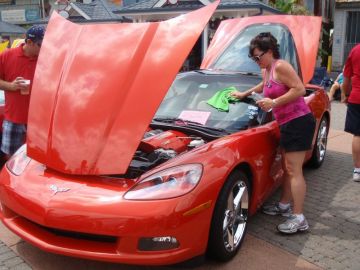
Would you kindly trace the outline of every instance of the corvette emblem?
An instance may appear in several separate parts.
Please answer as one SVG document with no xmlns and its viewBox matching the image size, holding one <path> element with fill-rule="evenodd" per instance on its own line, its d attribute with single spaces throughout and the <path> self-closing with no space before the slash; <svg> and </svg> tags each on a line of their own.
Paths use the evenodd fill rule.
<svg viewBox="0 0 360 270">
<path fill-rule="evenodd" d="M 58 187 L 55 185 L 50 185 L 50 190 L 53 191 L 53 194 L 51 195 L 55 195 L 59 192 L 66 192 L 70 190 L 70 188 L 64 188 Z"/>
</svg>

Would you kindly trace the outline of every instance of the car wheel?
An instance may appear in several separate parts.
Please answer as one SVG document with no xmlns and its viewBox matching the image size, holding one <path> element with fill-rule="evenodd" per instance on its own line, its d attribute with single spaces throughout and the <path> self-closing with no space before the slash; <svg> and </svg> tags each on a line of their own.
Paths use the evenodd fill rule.
<svg viewBox="0 0 360 270">
<path fill-rule="evenodd" d="M 322 164 L 325 158 L 326 151 L 327 147 L 328 129 L 328 119 L 324 116 L 321 120 L 317 133 L 316 141 L 314 147 L 312 155 L 309 161 L 309 165 L 314 168 L 319 168 Z"/>
<path fill-rule="evenodd" d="M 208 247 L 208 252 L 211 257 L 220 261 L 228 261 L 234 256 L 235 256 L 240 247 L 246 232 L 248 220 L 248 213 L 250 195 L 248 178 L 245 174 L 239 171 L 236 171 L 231 174 L 225 183 L 220 193 L 215 207 L 211 225 Z"/>
</svg>

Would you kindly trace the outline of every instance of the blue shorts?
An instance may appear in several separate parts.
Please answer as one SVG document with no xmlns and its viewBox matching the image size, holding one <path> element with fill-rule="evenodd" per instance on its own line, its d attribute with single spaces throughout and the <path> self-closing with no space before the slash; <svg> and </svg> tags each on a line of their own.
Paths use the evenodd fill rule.
<svg viewBox="0 0 360 270">
<path fill-rule="evenodd" d="M 7 155 L 11 155 L 15 153 L 17 149 L 21 147 L 25 142 L 26 138 L 26 125 L 24 124 L 18 124 L 5 120 L 4 119 L 2 127 L 3 129 L 2 135 L 1 150 L 1 151 Z"/>
</svg>

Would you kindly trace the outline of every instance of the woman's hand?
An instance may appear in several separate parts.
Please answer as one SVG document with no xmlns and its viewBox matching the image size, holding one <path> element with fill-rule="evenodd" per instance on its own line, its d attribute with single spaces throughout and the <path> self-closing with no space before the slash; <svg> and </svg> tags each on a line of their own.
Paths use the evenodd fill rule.
<svg viewBox="0 0 360 270">
<path fill-rule="evenodd" d="M 246 97 L 247 95 L 246 93 L 238 91 L 234 91 L 230 93 L 230 96 L 234 97 L 241 100 L 242 99 Z"/>
<path fill-rule="evenodd" d="M 274 101 L 272 99 L 268 98 L 264 98 L 260 100 L 255 103 L 259 106 L 260 106 L 261 109 L 267 112 L 271 111 L 271 110 L 274 106 Z"/>
</svg>

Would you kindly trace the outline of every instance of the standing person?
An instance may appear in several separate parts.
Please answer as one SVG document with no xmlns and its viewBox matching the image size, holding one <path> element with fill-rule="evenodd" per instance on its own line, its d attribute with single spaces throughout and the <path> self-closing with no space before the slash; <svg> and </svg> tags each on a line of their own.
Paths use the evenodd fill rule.
<svg viewBox="0 0 360 270">
<path fill-rule="evenodd" d="M 265 97 L 256 103 L 265 111 L 272 110 L 276 120 L 280 126 L 280 146 L 282 150 L 284 161 L 285 180 L 282 186 L 282 193 L 280 201 L 274 204 L 263 206 L 263 212 L 270 215 L 281 215 L 289 218 L 277 227 L 280 232 L 290 234 L 300 231 L 306 231 L 309 227 L 308 223 L 303 213 L 303 207 L 306 190 L 306 184 L 304 178 L 302 169 L 306 151 L 311 149 L 312 141 L 315 129 L 315 120 L 303 97 L 305 90 L 304 86 L 298 75 L 290 64 L 284 60 L 280 60 L 279 46 L 276 39 L 270 32 L 265 33 L 261 33 L 250 41 L 249 56 L 262 68 L 263 81 L 256 86 L 244 92 L 233 92 L 232 95 L 240 99 L 244 98 L 254 92 L 258 93 L 263 92 Z M 293 200 L 293 213 L 290 204 L 291 200 Z"/>
<path fill-rule="evenodd" d="M 27 122 L 31 88 L 38 56 L 40 51 L 41 44 L 43 39 L 45 30 L 43 26 L 33 26 L 27 30 L 26 35 L 25 42 L 18 47 L 9 49 L 3 52 L 0 56 L 0 89 L 5 90 L 5 104 L 2 139 L 1 146 L 1 151 L 5 154 L 7 159 L 25 142 L 26 134 L 26 128 Z"/>
<path fill-rule="evenodd" d="M 347 103 L 347 111 L 345 123 L 345 131 L 353 134 L 352 147 L 352 152 L 354 167 L 353 176 L 353 180 L 360 183 L 360 44 L 357 44 L 351 51 L 346 61 L 344 69 L 344 78 L 342 90 L 342 102 Z"/>
</svg>

